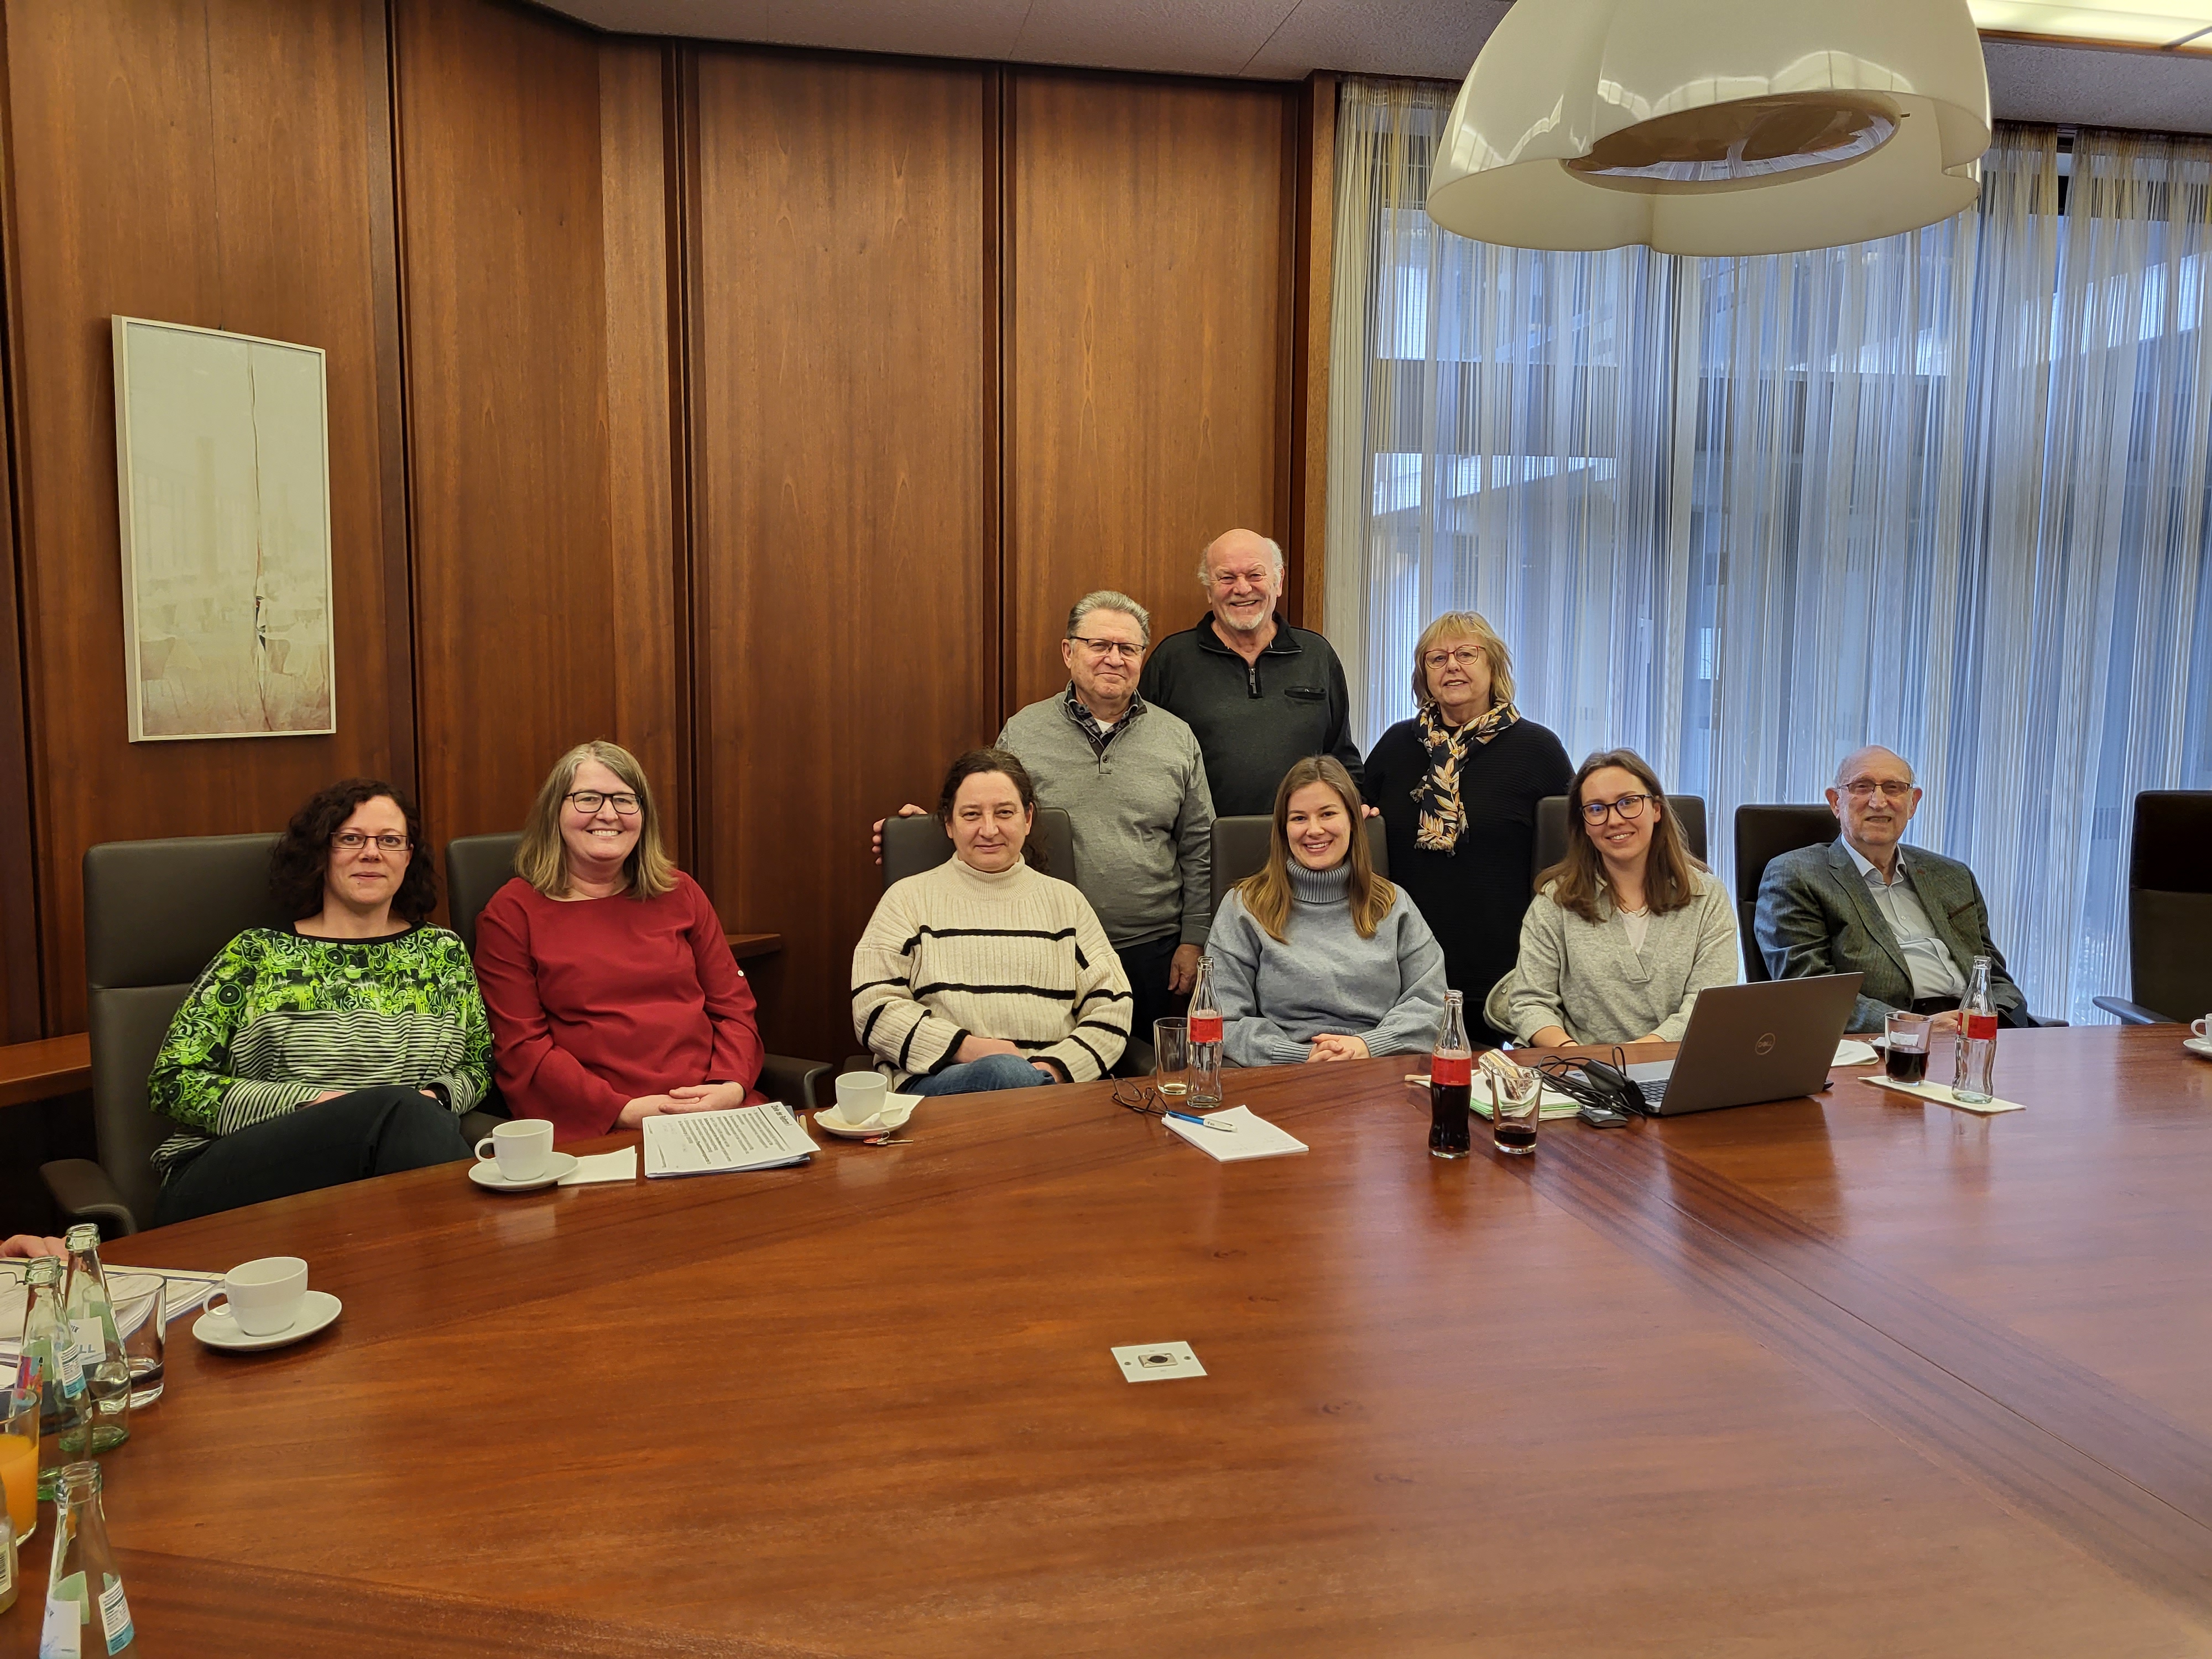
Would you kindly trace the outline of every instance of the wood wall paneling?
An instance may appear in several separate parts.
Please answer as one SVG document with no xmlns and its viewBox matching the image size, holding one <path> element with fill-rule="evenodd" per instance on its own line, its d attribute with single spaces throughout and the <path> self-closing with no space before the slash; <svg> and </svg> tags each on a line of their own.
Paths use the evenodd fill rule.
<svg viewBox="0 0 2212 1659">
<path fill-rule="evenodd" d="M 377 375 L 379 307 L 373 225 L 390 177 L 380 172 L 385 90 L 375 76 L 385 18 L 376 0 L 150 0 L 128 6 L 69 0 L 12 0 L 6 9 L 10 374 L 28 744 L 33 775 L 46 1021 L 52 1030 L 81 1029 L 83 1007 L 81 855 L 100 840 L 268 830 L 333 776 L 388 771 L 407 747 L 389 696 L 387 629 L 404 623 L 404 597 L 388 590 L 382 400 L 397 393 Z M 131 744 L 126 733 L 109 318 L 131 313 L 321 346 L 327 355 L 339 732 L 334 737 Z"/>
<path fill-rule="evenodd" d="M 1242 525 L 1289 541 L 1285 345 L 1291 301 L 1282 287 L 1297 182 L 1291 159 L 1297 88 L 1023 70 L 1012 72 L 1008 434 L 1005 446 L 1009 671 L 1015 707 L 1066 683 L 1057 648 L 1069 604 L 1091 587 L 1121 587 L 1154 611 L 1156 635 L 1189 626 L 1204 606 L 1193 572 L 1200 550 L 1220 532 Z"/>
<path fill-rule="evenodd" d="M 987 281 L 989 71 L 975 68 L 706 50 L 696 59 L 692 387 L 695 598 L 702 624 L 700 769 L 714 892 L 725 920 L 785 935 L 782 958 L 757 978 L 770 1048 L 830 1057 L 850 1052 L 849 954 L 881 889 L 867 849 L 867 823 L 907 799 L 928 804 L 951 756 L 996 732 L 997 555 L 989 536 L 994 473 L 990 340 L 996 300 Z"/>
<path fill-rule="evenodd" d="M 434 839 L 519 827 L 550 762 L 578 740 L 607 736 L 641 754 L 672 825 L 684 823 L 674 598 L 675 536 L 666 380 L 669 317 L 664 240 L 659 53 L 648 44 L 605 39 L 517 5 L 397 0 L 395 38 L 419 735 L 423 801 Z"/>
</svg>

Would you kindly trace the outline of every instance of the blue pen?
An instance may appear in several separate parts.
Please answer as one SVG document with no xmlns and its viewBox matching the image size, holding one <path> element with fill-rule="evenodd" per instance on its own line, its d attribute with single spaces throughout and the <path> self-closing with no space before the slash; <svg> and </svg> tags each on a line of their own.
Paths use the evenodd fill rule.
<svg viewBox="0 0 2212 1659">
<path fill-rule="evenodd" d="M 1224 1123 L 1214 1123 L 1207 1117 L 1169 1109 L 1164 1115 L 1181 1121 L 1224 1132 L 1235 1133 L 1234 1126 Z"/>
</svg>

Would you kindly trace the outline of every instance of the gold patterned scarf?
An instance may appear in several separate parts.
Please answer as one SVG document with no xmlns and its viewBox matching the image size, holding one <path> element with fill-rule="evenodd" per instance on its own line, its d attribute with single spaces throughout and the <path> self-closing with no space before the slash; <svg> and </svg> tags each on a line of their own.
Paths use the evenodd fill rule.
<svg viewBox="0 0 2212 1659">
<path fill-rule="evenodd" d="M 1454 732 L 1445 726 L 1437 704 L 1425 704 L 1418 715 L 1419 734 L 1428 754 L 1430 767 L 1420 785 L 1413 793 L 1419 811 L 1415 844 L 1424 850 L 1454 853 L 1467 825 L 1460 790 L 1462 764 L 1471 744 L 1486 744 L 1521 718 L 1511 702 L 1501 702 Z"/>
</svg>

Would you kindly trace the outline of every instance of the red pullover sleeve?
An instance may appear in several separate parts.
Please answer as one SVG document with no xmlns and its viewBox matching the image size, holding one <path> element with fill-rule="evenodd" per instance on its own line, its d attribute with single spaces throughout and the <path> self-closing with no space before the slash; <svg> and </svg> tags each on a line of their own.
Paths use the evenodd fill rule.
<svg viewBox="0 0 2212 1659">
<path fill-rule="evenodd" d="M 477 975 L 493 1030 L 496 1077 L 510 1111 L 517 1117 L 542 1116 L 554 1122 L 556 1143 L 593 1138 L 611 1133 L 627 1100 L 555 1042 L 538 988 L 530 939 L 530 919 L 520 892 L 519 877 L 495 895 L 478 917 L 475 955 Z M 749 1030 L 751 998 L 744 993 Z"/>
<path fill-rule="evenodd" d="M 763 1067 L 764 1048 L 757 1030 L 756 1003 L 746 978 L 738 968 L 721 922 L 702 889 L 686 877 L 684 885 L 694 909 L 689 933 L 704 996 L 705 1012 L 713 1032 L 712 1056 L 702 1082 L 741 1082 L 751 1091 Z"/>
</svg>

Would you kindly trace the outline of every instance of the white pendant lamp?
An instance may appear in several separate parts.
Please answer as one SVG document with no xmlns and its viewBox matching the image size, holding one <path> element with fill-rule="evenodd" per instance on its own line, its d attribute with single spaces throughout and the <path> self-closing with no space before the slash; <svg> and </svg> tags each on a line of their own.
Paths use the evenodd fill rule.
<svg viewBox="0 0 2212 1659">
<path fill-rule="evenodd" d="M 1671 254 L 1718 255 L 1790 252 L 1879 238 L 1936 222 L 1972 205 L 1978 191 L 1978 161 L 1992 137 L 1985 67 L 1967 0 L 1517 0 L 1481 52 L 1460 92 L 1435 160 L 1426 208 L 1437 224 L 1480 241 L 1539 249 L 1596 250 L 1642 243 Z"/>
</svg>

